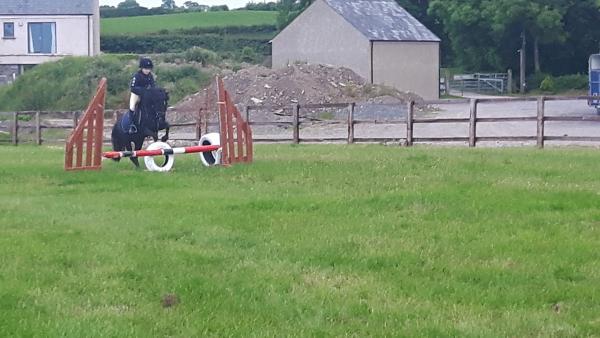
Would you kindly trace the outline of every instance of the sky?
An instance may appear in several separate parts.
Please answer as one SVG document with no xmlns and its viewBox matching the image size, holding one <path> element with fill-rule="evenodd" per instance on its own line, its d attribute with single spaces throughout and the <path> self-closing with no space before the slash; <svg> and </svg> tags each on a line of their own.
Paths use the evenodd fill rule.
<svg viewBox="0 0 600 338">
<path fill-rule="evenodd" d="M 221 5 L 225 4 L 231 9 L 244 7 L 251 0 L 191 0 L 200 4 L 205 5 L 213 6 L 214 5 Z M 141 6 L 150 8 L 153 7 L 157 7 L 162 4 L 162 0 L 136 0 Z M 100 0 L 100 5 L 106 5 L 115 6 L 123 0 Z M 186 0 L 176 0 L 176 4 L 181 7 Z M 263 0 L 255 0 L 255 2 L 263 2 Z"/>
</svg>

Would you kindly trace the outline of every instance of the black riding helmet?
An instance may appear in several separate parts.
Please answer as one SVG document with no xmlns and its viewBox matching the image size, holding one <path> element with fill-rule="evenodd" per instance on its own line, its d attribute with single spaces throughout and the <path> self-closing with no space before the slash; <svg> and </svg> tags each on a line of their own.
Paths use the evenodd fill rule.
<svg viewBox="0 0 600 338">
<path fill-rule="evenodd" d="M 139 68 L 144 69 L 153 69 L 153 61 L 152 63 L 151 59 L 147 58 L 143 57 L 145 58 L 141 58 L 139 64 Z"/>
</svg>

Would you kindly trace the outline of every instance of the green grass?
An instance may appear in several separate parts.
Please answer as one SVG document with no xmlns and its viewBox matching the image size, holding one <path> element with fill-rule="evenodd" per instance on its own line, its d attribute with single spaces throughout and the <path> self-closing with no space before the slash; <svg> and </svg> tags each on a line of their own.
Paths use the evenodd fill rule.
<svg viewBox="0 0 600 338">
<path fill-rule="evenodd" d="M 350 336 L 571 337 L 594 336 L 600 332 L 600 185 L 597 150 L 473 149 L 365 146 L 261 146 L 257 147 L 255 164 L 226 168 L 201 168 L 195 155 L 178 157 L 174 172 L 163 174 L 133 170 L 128 162 L 106 164 L 101 172 L 62 172 L 62 147 L 0 147 L 4 160 L 0 175 L 0 336 L 285 336 Z M 180 303 L 167 309 L 160 304 L 166 294 L 175 294 Z"/>
<path fill-rule="evenodd" d="M 154 16 L 125 17 L 119 18 L 107 18 L 101 20 L 101 31 L 103 35 L 122 34 L 139 34 L 157 32 L 161 30 L 167 30 L 186 29 L 198 27 L 248 26 L 270 24 L 275 24 L 276 20 L 277 12 L 271 11 L 229 11 L 227 12 L 206 12 L 184 13 Z"/>
</svg>

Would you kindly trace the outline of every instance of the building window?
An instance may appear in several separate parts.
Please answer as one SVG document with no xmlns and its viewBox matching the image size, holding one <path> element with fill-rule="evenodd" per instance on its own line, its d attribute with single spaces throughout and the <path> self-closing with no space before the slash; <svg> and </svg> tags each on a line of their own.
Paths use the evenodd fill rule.
<svg viewBox="0 0 600 338">
<path fill-rule="evenodd" d="M 14 23 L 12 22 L 5 22 L 3 25 L 3 33 L 4 31 L 3 37 L 6 38 L 14 38 Z"/>
<path fill-rule="evenodd" d="M 29 47 L 29 53 L 52 54 L 56 53 L 56 23 L 28 23 Z"/>
</svg>

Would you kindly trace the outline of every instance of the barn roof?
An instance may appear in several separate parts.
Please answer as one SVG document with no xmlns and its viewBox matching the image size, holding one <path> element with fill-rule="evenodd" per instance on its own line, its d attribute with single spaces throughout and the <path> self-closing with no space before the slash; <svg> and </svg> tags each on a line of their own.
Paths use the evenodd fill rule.
<svg viewBox="0 0 600 338">
<path fill-rule="evenodd" d="M 94 0 L 0 0 L 0 15 L 94 15 Z"/>
<path fill-rule="evenodd" d="M 393 0 L 324 0 L 329 6 L 357 29 L 371 41 L 427 41 L 438 42 L 441 40 L 437 36 Z"/>
</svg>

